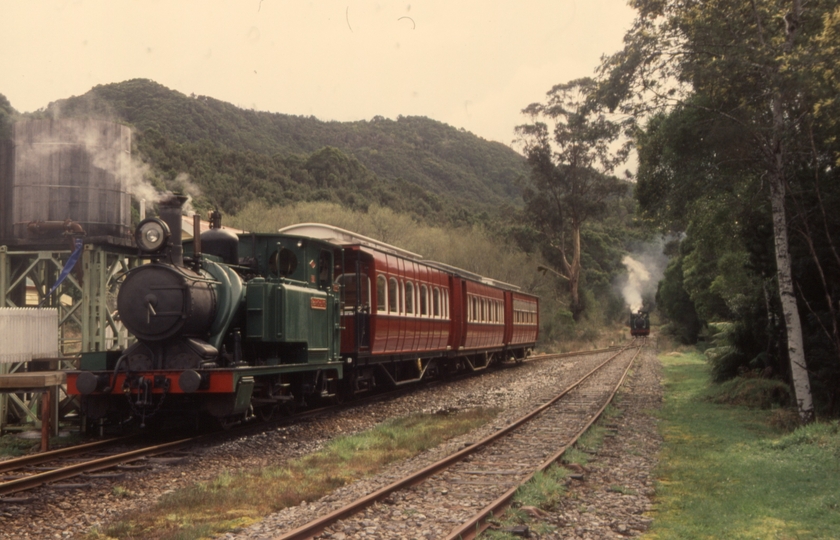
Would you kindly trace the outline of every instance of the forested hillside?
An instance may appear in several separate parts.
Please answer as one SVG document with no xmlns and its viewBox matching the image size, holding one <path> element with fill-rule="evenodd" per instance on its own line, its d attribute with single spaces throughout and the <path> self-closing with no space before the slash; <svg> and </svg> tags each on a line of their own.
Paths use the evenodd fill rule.
<svg viewBox="0 0 840 540">
<path fill-rule="evenodd" d="M 424 117 L 377 118 L 353 122 L 324 122 L 315 118 L 246 110 L 206 96 L 187 96 L 149 80 L 137 79 L 120 83 L 97 86 L 84 95 L 51 103 L 45 113 L 56 116 L 96 116 L 121 120 L 135 127 L 138 152 L 168 180 L 186 172 L 208 197 L 233 213 L 254 197 L 278 204 L 301 200 L 326 200 L 363 208 L 371 202 L 425 216 L 443 213 L 456 218 L 462 206 L 476 212 L 518 202 L 520 196 L 514 181 L 526 171 L 524 158 L 508 147 Z"/>
<path fill-rule="evenodd" d="M 591 218 L 578 221 L 573 234 L 566 235 L 566 225 L 560 225 L 554 233 L 577 243 L 574 312 L 569 309 L 569 292 L 558 272 L 537 269 L 562 268 L 563 255 L 557 248 L 557 238 L 542 235 L 540 228 L 554 229 L 552 220 L 530 219 L 522 193 L 534 171 L 523 156 L 509 148 L 427 118 L 405 117 L 343 123 L 247 110 L 207 97 L 186 96 L 146 79 L 96 87 L 84 95 L 61 100 L 27 117 L 96 117 L 132 125 L 134 156 L 139 165 L 133 176 L 160 190 L 182 191 L 193 195 L 192 206 L 203 214 L 214 206 L 222 210 L 227 224 L 254 231 L 271 231 L 295 221 L 318 221 L 344 227 L 466 269 L 516 285 L 542 296 L 541 339 L 565 347 L 586 346 L 602 336 L 604 323 L 614 324 L 627 318 L 620 287 L 627 274 L 621 258 L 642 242 L 643 233 L 633 227 L 634 203 L 629 184 L 598 172 L 596 183 L 614 186 L 577 208 Z M 557 178 L 576 199 L 590 199 L 589 194 L 566 182 L 566 174 Z M 530 192 L 531 203 L 544 197 L 541 193 Z M 8 119 L 21 118 L 8 106 Z"/>
</svg>

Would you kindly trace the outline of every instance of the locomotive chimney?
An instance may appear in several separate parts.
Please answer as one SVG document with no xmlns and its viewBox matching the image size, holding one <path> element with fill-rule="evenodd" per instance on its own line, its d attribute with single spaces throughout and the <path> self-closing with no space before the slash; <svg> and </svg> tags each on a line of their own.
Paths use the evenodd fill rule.
<svg viewBox="0 0 840 540">
<path fill-rule="evenodd" d="M 160 201 L 160 218 L 168 225 L 170 232 L 170 240 L 171 246 L 169 252 L 170 263 L 179 266 L 183 266 L 182 222 L 182 207 L 188 198 L 182 195 L 172 195 L 167 199 Z"/>
</svg>

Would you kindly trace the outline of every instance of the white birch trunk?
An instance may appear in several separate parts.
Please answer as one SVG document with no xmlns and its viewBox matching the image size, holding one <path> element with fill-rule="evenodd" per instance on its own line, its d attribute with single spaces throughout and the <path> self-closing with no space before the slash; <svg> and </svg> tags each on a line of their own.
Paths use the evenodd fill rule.
<svg viewBox="0 0 840 540">
<path fill-rule="evenodd" d="M 774 159 L 770 176 L 770 195 L 771 201 L 778 283 L 782 310 L 785 322 L 788 352 L 793 386 L 801 423 L 806 424 L 814 420 L 814 411 L 809 376 L 804 351 L 801 324 L 793 285 L 785 207 L 784 160 L 783 144 L 780 139 L 781 127 L 783 123 L 781 96 L 777 95 L 773 97 L 774 133 L 773 149 Z"/>
</svg>

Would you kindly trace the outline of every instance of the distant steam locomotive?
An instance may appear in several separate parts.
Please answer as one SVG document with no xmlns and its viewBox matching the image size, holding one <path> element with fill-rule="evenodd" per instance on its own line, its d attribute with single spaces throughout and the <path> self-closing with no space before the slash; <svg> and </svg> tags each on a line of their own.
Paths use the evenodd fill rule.
<svg viewBox="0 0 840 540">
<path fill-rule="evenodd" d="M 640 309 L 636 312 L 631 312 L 629 323 L 631 336 L 648 336 L 650 332 L 649 313 Z"/>
<path fill-rule="evenodd" d="M 224 424 L 255 414 L 266 418 L 315 400 L 345 398 L 383 386 L 396 386 L 450 373 L 479 370 L 498 362 L 524 359 L 535 346 L 539 327 L 538 298 L 509 285 L 442 264 L 428 261 L 412 253 L 338 228 L 317 224 L 297 225 L 272 234 L 233 234 L 221 229 L 217 215 L 210 228 L 191 243 L 181 244 L 181 197 L 173 197 L 161 205 L 161 217 L 145 219 L 134 233 L 141 255 L 151 261 L 128 271 L 121 284 L 117 305 L 120 319 L 137 341 L 121 352 L 83 354 L 80 369 L 68 373 L 68 393 L 80 396 L 82 411 L 89 421 L 107 422 L 167 417 L 188 412 L 217 418 Z"/>
</svg>

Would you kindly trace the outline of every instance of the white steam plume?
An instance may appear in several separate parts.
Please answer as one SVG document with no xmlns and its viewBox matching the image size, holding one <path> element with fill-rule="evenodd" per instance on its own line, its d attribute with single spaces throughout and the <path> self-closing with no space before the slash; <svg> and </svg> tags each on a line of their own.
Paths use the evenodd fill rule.
<svg viewBox="0 0 840 540">
<path fill-rule="evenodd" d="M 642 295 L 651 279 L 651 274 L 642 263 L 627 255 L 622 260 L 622 262 L 628 270 L 627 281 L 622 289 L 622 294 L 631 311 L 637 311 L 643 307 L 643 300 Z"/>
<path fill-rule="evenodd" d="M 636 311 L 644 307 L 652 307 L 647 304 L 652 302 L 659 283 L 662 279 L 668 263 L 668 258 L 663 252 L 666 242 L 673 239 L 663 237 L 656 241 L 641 245 L 623 258 L 622 262 L 628 273 L 616 285 L 617 291 L 621 294 L 630 310 Z"/>
</svg>

